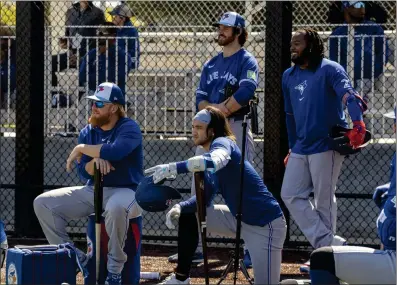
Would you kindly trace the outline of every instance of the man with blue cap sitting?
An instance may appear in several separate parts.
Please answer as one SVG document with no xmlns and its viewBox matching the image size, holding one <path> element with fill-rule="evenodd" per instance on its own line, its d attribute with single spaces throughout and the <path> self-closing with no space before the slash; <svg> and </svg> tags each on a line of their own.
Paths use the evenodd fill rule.
<svg viewBox="0 0 397 285">
<path fill-rule="evenodd" d="M 235 237 L 237 225 L 236 218 L 239 201 L 241 169 L 240 165 L 242 155 L 225 115 L 217 108 L 207 106 L 194 116 L 192 129 L 193 141 L 196 146 L 201 146 L 205 152 L 183 161 L 159 165 L 146 170 L 145 174 L 152 174 L 154 183 L 158 183 L 168 178 L 184 173 L 204 172 L 204 188 L 207 210 L 206 225 L 208 233 L 214 233 L 224 236 Z M 244 165 L 244 178 L 243 185 L 241 234 L 250 253 L 253 266 L 255 284 L 277 284 L 280 278 L 282 251 L 287 228 L 284 216 L 280 206 L 277 201 L 269 191 L 249 161 L 245 160 Z M 191 223 L 195 219 L 196 203 L 196 194 L 189 199 L 174 205 L 166 215 L 166 224 L 168 228 L 175 229 L 174 222 L 179 220 L 178 237 L 178 265 L 175 273 L 168 277 L 162 284 L 189 284 L 189 278 L 192 259 L 198 242 L 198 230 L 197 223 Z M 213 205 L 213 199 L 217 193 L 221 194 L 225 201 L 225 205 Z"/>
<path fill-rule="evenodd" d="M 48 242 L 54 244 L 72 243 L 66 229 L 68 221 L 89 216 L 94 212 L 94 163 L 103 175 L 103 202 L 106 231 L 109 237 L 107 266 L 108 274 L 105 284 L 122 284 L 121 275 L 127 257 L 123 250 L 130 219 L 140 216 L 142 211 L 135 199 L 135 190 L 143 177 L 143 161 L 142 136 L 140 128 L 136 122 L 124 115 L 125 95 L 115 83 L 105 82 L 98 86 L 94 94 L 86 98 L 92 103 L 92 113 L 89 120 L 89 124 L 81 131 L 78 140 L 78 144 L 68 156 L 66 167 L 69 173 L 75 163 L 80 177 L 87 181 L 84 186 L 67 187 L 46 192 L 38 196 L 34 202 L 34 209 Z M 89 260 L 84 253 L 77 249 L 76 250 L 82 270 Z"/>
</svg>

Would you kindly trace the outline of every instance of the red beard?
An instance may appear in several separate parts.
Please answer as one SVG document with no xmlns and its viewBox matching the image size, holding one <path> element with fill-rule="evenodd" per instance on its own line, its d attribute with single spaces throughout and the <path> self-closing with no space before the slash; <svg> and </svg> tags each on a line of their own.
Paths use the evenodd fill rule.
<svg viewBox="0 0 397 285">
<path fill-rule="evenodd" d="M 104 115 L 99 117 L 95 117 L 92 115 L 91 115 L 88 122 L 94 127 L 100 127 L 108 123 L 109 123 L 110 120 L 109 115 Z"/>
</svg>

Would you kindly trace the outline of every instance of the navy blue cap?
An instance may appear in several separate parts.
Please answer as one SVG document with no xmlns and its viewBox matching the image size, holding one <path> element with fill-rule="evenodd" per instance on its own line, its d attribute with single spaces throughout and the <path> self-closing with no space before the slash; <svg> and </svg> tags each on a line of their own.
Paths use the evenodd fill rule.
<svg viewBox="0 0 397 285">
<path fill-rule="evenodd" d="M 118 15 L 123 17 L 130 18 L 133 16 L 132 13 L 132 12 L 128 5 L 124 4 L 122 4 L 117 6 L 108 14 L 113 15 Z"/>
<path fill-rule="evenodd" d="M 218 23 L 213 24 L 213 26 L 217 26 L 221 25 L 233 27 L 237 27 L 244 28 L 245 26 L 245 19 L 239 14 L 235 12 L 228 12 L 224 13 Z"/>
<path fill-rule="evenodd" d="M 342 1 L 342 7 L 344 8 L 348 8 L 352 6 L 354 6 L 356 8 L 363 8 L 365 7 L 365 3 L 362 1 Z"/>
<path fill-rule="evenodd" d="M 182 197 L 180 193 L 175 189 L 169 186 L 164 185 L 160 184 L 154 184 L 152 176 L 147 176 L 142 179 L 137 188 L 135 195 L 136 200 L 139 206 L 144 210 L 150 212 L 161 212 L 166 210 L 172 203 L 174 199 L 181 199 Z"/>
<path fill-rule="evenodd" d="M 106 103 L 116 103 L 120 104 L 124 106 L 125 104 L 125 97 L 123 93 L 119 87 L 115 84 L 110 82 L 104 82 L 99 85 L 96 90 L 94 94 L 86 97 L 86 99 L 88 99 L 98 101 L 102 101 Z"/>
</svg>

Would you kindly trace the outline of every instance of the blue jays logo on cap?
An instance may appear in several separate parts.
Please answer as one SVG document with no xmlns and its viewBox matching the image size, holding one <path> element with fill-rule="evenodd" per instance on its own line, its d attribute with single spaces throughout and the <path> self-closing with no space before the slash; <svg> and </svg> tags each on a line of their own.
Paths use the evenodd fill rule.
<svg viewBox="0 0 397 285">
<path fill-rule="evenodd" d="M 223 14 L 219 22 L 212 25 L 217 27 L 217 26 L 221 25 L 233 27 L 239 27 L 244 28 L 245 26 L 245 19 L 239 14 L 235 12 L 227 12 Z"/>
<path fill-rule="evenodd" d="M 94 94 L 86 97 L 86 99 L 87 99 L 109 103 L 116 103 L 120 104 L 124 106 L 125 104 L 125 97 L 123 93 L 119 87 L 115 84 L 110 82 L 104 82 L 99 85 L 96 90 Z"/>
<path fill-rule="evenodd" d="M 98 86 L 98 89 L 97 87 L 96 92 L 104 91 L 104 87 L 102 86 Z"/>
</svg>

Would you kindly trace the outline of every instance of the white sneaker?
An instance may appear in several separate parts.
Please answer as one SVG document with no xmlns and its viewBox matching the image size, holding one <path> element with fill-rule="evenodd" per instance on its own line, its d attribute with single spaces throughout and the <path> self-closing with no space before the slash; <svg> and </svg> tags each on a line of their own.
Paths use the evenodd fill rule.
<svg viewBox="0 0 397 285">
<path fill-rule="evenodd" d="M 347 241 L 343 238 L 339 236 L 335 235 L 331 244 L 331 246 L 345 246 L 347 245 Z"/>
<path fill-rule="evenodd" d="M 184 281 L 179 281 L 181 280 L 176 279 L 176 275 L 174 274 L 170 274 L 172 275 L 168 276 L 165 280 L 160 283 L 157 284 L 190 284 L 190 278 L 188 278 Z"/>
</svg>

